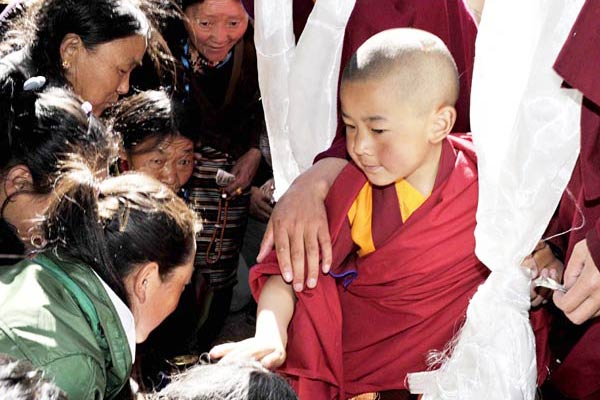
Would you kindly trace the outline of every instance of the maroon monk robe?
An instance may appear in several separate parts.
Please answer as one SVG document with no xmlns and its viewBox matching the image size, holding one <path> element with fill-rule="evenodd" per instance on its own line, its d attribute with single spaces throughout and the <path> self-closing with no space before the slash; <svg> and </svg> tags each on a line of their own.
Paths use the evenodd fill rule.
<svg viewBox="0 0 600 400">
<path fill-rule="evenodd" d="M 362 258 L 355 257 L 347 214 L 358 193 L 367 180 L 355 164 L 348 164 L 331 188 L 326 202 L 334 254 L 332 274 L 345 277 L 337 280 L 330 275 L 321 277 L 317 288 L 299 293 L 294 317 L 289 327 L 288 358 L 280 371 L 290 378 L 301 399 L 340 399 L 361 393 L 405 388 L 405 374 L 426 369 L 426 356 L 430 349 L 442 349 L 461 326 L 470 297 L 489 272 L 474 256 L 474 230 L 478 191 L 476 164 L 471 142 L 451 137 L 444 145 L 435 187 L 429 198 L 404 224 L 400 223 L 388 240 L 376 240 L 376 251 Z M 251 287 L 256 298 L 268 276 L 280 273 L 274 253 L 264 262 L 251 270 Z"/>
<path fill-rule="evenodd" d="M 575 196 L 573 200 L 566 192 L 560 203 L 558 212 L 549 229 L 550 233 L 558 233 L 580 225 L 583 220 L 575 205 L 581 208 L 585 222 L 585 227 L 553 240 L 565 253 L 565 264 L 569 261 L 574 245 L 585 239 L 595 263 L 600 268 L 600 92 L 599 68 L 600 64 L 600 1 L 588 0 L 584 5 L 556 62 L 554 68 L 568 85 L 581 91 L 584 96 L 581 119 L 581 153 L 567 189 Z M 567 323 L 569 334 L 562 341 L 559 355 L 565 357 L 559 367 L 551 375 L 552 382 L 562 393 L 575 398 L 600 399 L 600 318 L 595 318 L 581 328 Z"/>
</svg>

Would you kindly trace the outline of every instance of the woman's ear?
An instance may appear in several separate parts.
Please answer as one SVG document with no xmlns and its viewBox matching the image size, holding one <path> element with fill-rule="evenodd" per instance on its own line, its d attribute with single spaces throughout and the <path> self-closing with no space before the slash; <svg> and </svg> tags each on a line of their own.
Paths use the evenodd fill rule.
<svg viewBox="0 0 600 400">
<path fill-rule="evenodd" d="M 432 126 L 429 137 L 430 142 L 433 144 L 439 143 L 450 134 L 456 120 L 457 115 L 456 110 L 453 106 L 444 106 L 437 110 L 437 112 L 433 116 Z"/>
<path fill-rule="evenodd" d="M 129 296 L 135 296 L 138 303 L 142 304 L 146 302 L 148 298 L 160 285 L 162 281 L 160 277 L 158 264 L 155 262 L 149 262 L 142 265 L 133 273 L 131 287 L 134 293 L 129 293 Z"/>
<path fill-rule="evenodd" d="M 29 191 L 33 189 L 33 180 L 30 171 L 28 167 L 24 165 L 18 165 L 11 168 L 6 175 L 4 187 L 7 197 L 19 192 L 24 191 Z"/>
<path fill-rule="evenodd" d="M 74 62 L 78 52 L 83 48 L 83 43 L 79 35 L 72 33 L 67 33 L 61 42 L 60 49 L 61 65 L 65 72 L 66 73 L 70 69 Z"/>
</svg>

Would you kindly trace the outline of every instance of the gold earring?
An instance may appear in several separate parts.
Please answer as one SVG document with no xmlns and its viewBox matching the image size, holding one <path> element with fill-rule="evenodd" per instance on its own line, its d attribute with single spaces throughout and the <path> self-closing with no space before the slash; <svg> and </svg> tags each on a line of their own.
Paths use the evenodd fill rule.
<svg viewBox="0 0 600 400">
<path fill-rule="evenodd" d="M 65 69 L 65 70 L 70 68 L 70 64 L 67 60 L 63 60 L 62 63 L 62 68 Z"/>
</svg>

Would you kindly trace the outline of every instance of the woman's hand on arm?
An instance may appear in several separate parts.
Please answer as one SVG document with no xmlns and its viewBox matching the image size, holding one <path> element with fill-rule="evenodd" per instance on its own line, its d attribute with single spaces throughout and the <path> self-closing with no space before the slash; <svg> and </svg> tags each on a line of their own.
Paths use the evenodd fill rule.
<svg viewBox="0 0 600 400">
<path fill-rule="evenodd" d="M 291 287 L 282 280 L 281 276 L 277 275 L 269 278 L 262 290 L 258 305 L 256 328 L 255 336 L 251 338 L 235 343 L 228 343 L 216 346 L 210 351 L 210 358 L 220 359 L 224 361 L 236 359 L 255 359 L 267 368 L 273 369 L 282 365 L 286 360 L 287 329 L 293 315 L 295 302 L 295 296 Z"/>
<path fill-rule="evenodd" d="M 306 277 L 306 286 L 312 288 L 316 286 L 319 273 L 319 256 L 321 256 L 322 272 L 327 273 L 331 265 L 332 259 L 331 243 L 324 201 L 331 186 L 341 171 L 348 163 L 345 159 L 335 158 L 326 158 L 319 161 L 297 178 L 286 192 L 278 201 L 274 208 L 256 261 L 260 262 L 269 254 L 274 244 L 277 254 L 278 261 L 282 275 L 287 282 L 293 281 L 294 290 L 302 292 Z"/>
</svg>

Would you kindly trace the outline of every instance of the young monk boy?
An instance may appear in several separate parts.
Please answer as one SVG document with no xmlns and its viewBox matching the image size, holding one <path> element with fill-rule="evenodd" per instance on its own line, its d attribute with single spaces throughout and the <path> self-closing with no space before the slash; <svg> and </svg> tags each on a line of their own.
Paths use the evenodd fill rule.
<svg viewBox="0 0 600 400">
<path fill-rule="evenodd" d="M 433 349 L 442 350 L 461 326 L 469 300 L 487 275 L 487 269 L 476 259 L 474 235 L 478 190 L 475 153 L 469 140 L 448 136 L 456 119 L 455 103 L 458 96 L 457 68 L 447 48 L 438 37 L 421 30 L 402 28 L 382 32 L 367 40 L 352 58 L 343 73 L 340 91 L 342 116 L 346 129 L 347 148 L 353 162 L 344 169 L 330 190 L 326 203 L 333 246 L 333 263 L 329 276 L 322 277 L 314 290 L 295 293 L 281 278 L 275 254 L 251 271 L 251 285 L 259 301 L 255 337 L 242 342 L 215 347 L 211 353 L 213 357 L 251 355 L 288 376 L 300 399 L 341 399 L 371 393 L 380 393 L 385 398 L 407 398 L 406 374 L 427 369 L 427 353 Z"/>
</svg>

